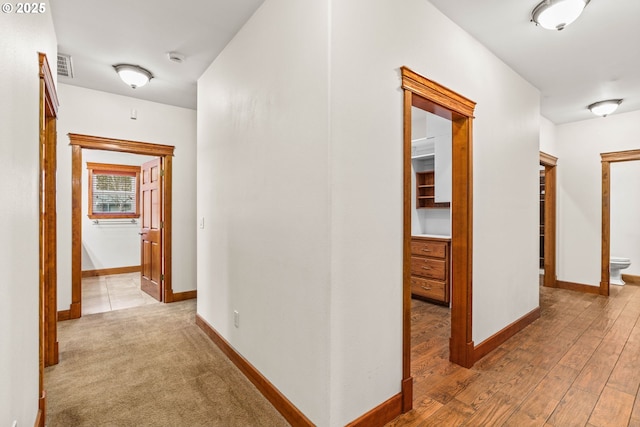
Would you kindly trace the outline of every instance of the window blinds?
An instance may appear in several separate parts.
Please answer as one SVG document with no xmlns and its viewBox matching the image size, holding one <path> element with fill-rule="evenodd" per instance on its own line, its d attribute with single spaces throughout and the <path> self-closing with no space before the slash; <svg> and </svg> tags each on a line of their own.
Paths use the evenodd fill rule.
<svg viewBox="0 0 640 427">
<path fill-rule="evenodd" d="M 92 182 L 92 203 L 93 213 L 136 213 L 136 176 L 101 174 L 94 174 Z"/>
</svg>

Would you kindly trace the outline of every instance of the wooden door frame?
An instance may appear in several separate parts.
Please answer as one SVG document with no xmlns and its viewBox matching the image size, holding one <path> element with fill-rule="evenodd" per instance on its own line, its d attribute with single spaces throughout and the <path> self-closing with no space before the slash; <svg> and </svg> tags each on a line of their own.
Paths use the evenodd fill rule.
<svg viewBox="0 0 640 427">
<path fill-rule="evenodd" d="M 403 320 L 402 412 L 406 412 L 412 408 L 413 392 L 413 380 L 411 376 L 411 291 L 410 287 L 411 227 L 411 107 L 416 105 L 430 112 L 452 120 L 452 209 L 451 252 L 452 256 L 451 281 L 451 318 L 450 361 L 468 368 L 474 364 L 474 344 L 472 338 L 472 196 L 472 130 L 473 114 L 476 103 L 443 86 L 415 73 L 406 67 L 401 67 L 402 87 L 404 91 L 403 172 Z"/>
<path fill-rule="evenodd" d="M 624 151 L 601 153 L 602 173 L 602 221 L 601 244 L 601 278 L 599 290 L 601 295 L 609 296 L 610 291 L 610 190 L 610 169 L 611 163 L 619 162 L 634 161 L 640 160 L 640 150 L 627 150 Z"/>
<path fill-rule="evenodd" d="M 59 104 L 54 81 L 51 73 L 46 54 L 38 52 L 40 85 L 39 96 L 39 234 L 39 305 L 39 383 L 38 410 L 35 426 L 45 427 L 46 393 L 44 387 L 44 368 L 58 363 L 59 357 L 57 335 L 57 265 L 56 252 L 57 240 L 56 229 L 57 225 L 56 206 L 56 152 L 57 142 L 56 123 Z"/>
<path fill-rule="evenodd" d="M 82 292 L 81 287 L 82 265 L 81 253 L 82 241 L 82 149 L 89 149 L 120 152 L 160 157 L 162 168 L 164 172 L 164 182 L 162 190 L 163 198 L 163 218 L 164 224 L 162 240 L 163 266 L 164 277 L 163 284 L 164 303 L 174 302 L 172 286 L 172 253 L 172 162 L 175 146 L 165 145 L 68 133 L 72 150 L 72 300 L 68 318 L 73 319 L 81 317 L 81 306 Z"/>
<path fill-rule="evenodd" d="M 544 215 L 545 219 L 544 226 L 544 275 L 543 286 L 548 287 L 557 287 L 556 254 L 557 212 L 556 208 L 557 198 L 557 177 L 556 172 L 557 162 L 557 158 L 541 151 L 540 152 L 540 163 L 545 169 L 545 195 L 544 199 L 545 205 Z"/>
</svg>

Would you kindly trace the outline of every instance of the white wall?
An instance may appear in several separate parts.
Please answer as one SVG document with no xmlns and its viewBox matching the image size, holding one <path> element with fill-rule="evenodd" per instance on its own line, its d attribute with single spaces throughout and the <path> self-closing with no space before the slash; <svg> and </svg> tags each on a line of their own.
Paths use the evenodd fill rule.
<svg viewBox="0 0 640 427">
<path fill-rule="evenodd" d="M 540 151 L 553 156 L 557 158 L 557 154 L 558 150 L 557 147 L 556 126 L 554 123 L 542 116 L 540 118 Z"/>
<path fill-rule="evenodd" d="M 557 227 L 559 240 L 558 253 L 558 279 L 566 281 L 595 286 L 599 286 L 600 279 L 601 255 L 601 153 L 636 149 L 640 149 L 640 111 L 626 113 L 614 114 L 605 118 L 597 118 L 557 126 L 558 170 L 558 222 Z M 629 183 L 627 189 L 618 189 L 622 191 L 637 191 L 637 183 Z"/>
<path fill-rule="evenodd" d="M 9 426 L 17 419 L 19 427 L 33 425 L 38 411 L 39 385 L 38 375 L 39 369 L 38 309 L 39 299 L 39 225 L 38 205 L 39 180 L 39 86 L 38 52 L 46 53 L 55 79 L 57 49 L 49 2 L 45 1 L 46 13 L 35 15 L 0 14 L 0 56 L 7 59 L 0 69 L 0 116 L 2 120 L 0 131 L 0 221 L 2 227 L 0 234 L 0 270 L 2 274 L 0 281 L 0 397 L 0 425 Z"/>
<path fill-rule="evenodd" d="M 152 156 L 147 156 L 98 150 L 84 150 L 83 154 L 82 183 L 82 271 L 135 266 L 139 266 L 141 262 L 140 255 L 141 251 L 139 231 L 141 226 L 139 218 L 136 224 L 128 223 L 122 224 L 123 220 L 110 221 L 105 219 L 96 224 L 88 216 L 88 179 L 87 162 L 138 166 L 152 159 Z"/>
<path fill-rule="evenodd" d="M 61 105 L 58 126 L 58 174 L 57 178 L 58 210 L 58 310 L 68 310 L 71 302 L 71 150 L 67 133 L 75 133 L 176 146 L 173 164 L 173 265 L 173 292 L 179 292 L 196 289 L 196 230 L 197 224 L 195 212 L 196 176 L 196 111 L 68 85 L 59 84 L 59 96 Z M 137 111 L 137 120 L 130 119 L 130 112 L 134 107 Z M 82 150 L 84 155 L 90 150 Z"/>
<path fill-rule="evenodd" d="M 611 163 L 611 193 L 610 197 L 611 215 L 611 238 L 610 247 L 612 256 L 630 258 L 632 262 L 629 268 L 625 269 L 621 273 L 640 276 L 640 220 L 640 193 L 637 188 L 640 181 L 640 161 Z"/>
<path fill-rule="evenodd" d="M 198 217 L 205 217 L 205 228 L 198 231 L 198 313 L 220 333 L 302 411 L 318 425 L 328 425 L 329 343 L 329 254 L 328 99 L 327 30 L 328 8 L 326 2 L 301 2 L 293 0 L 267 0 L 198 81 Z M 240 311 L 240 328 L 233 328 L 232 310 Z"/>
<path fill-rule="evenodd" d="M 332 289 L 333 331 L 338 345 L 333 346 L 332 366 L 341 366 L 331 400 L 339 422 L 347 421 L 399 391 L 401 344 L 401 181 L 402 96 L 398 66 L 404 65 L 476 101 L 474 128 L 474 210 L 473 339 L 477 344 L 538 306 L 538 279 L 537 262 L 539 93 L 467 34 L 462 31 L 426 1 L 361 1 L 333 2 L 332 9 L 332 165 L 334 222 L 333 253 L 336 267 Z"/>
<path fill-rule="evenodd" d="M 402 326 L 402 96 L 399 66 L 406 65 L 478 102 L 474 127 L 474 341 L 478 343 L 538 306 L 538 202 L 539 92 L 425 1 L 390 2 L 382 0 L 306 2 L 267 0 L 199 81 L 198 176 L 198 213 L 211 225 L 198 233 L 199 313 L 318 426 L 342 426 L 400 391 Z M 231 321 L 234 308 L 241 312 L 241 328 L 235 329 Z"/>
</svg>

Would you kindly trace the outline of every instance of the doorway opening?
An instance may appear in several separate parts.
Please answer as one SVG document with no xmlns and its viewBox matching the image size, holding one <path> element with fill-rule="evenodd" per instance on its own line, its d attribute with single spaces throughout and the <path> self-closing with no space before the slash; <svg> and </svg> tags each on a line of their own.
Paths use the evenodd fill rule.
<svg viewBox="0 0 640 427">
<path fill-rule="evenodd" d="M 540 151 L 540 163 L 541 167 L 540 182 L 540 255 L 541 261 L 540 268 L 543 269 L 543 286 L 548 287 L 557 287 L 556 258 L 556 190 L 557 180 L 556 176 L 557 158 Z"/>
<path fill-rule="evenodd" d="M 609 296 L 610 292 L 610 274 L 611 240 L 611 163 L 634 161 L 640 160 L 640 150 L 623 151 L 606 153 L 601 153 L 602 173 L 602 221 L 601 244 L 601 278 L 599 290 L 601 295 Z"/>
<path fill-rule="evenodd" d="M 464 367 L 470 367 L 475 363 L 474 346 L 472 338 L 472 173 L 472 122 L 476 103 L 436 83 L 417 74 L 406 67 L 401 67 L 402 87 L 404 91 L 404 127 L 403 184 L 404 192 L 403 215 L 403 356 L 402 411 L 406 412 L 413 407 L 413 379 L 411 375 L 411 325 L 412 215 L 412 128 L 412 109 L 416 108 L 451 121 L 451 203 L 450 292 L 451 331 L 449 341 L 449 360 Z M 445 269 L 450 266 L 447 261 L 441 261 L 437 264 Z M 436 249 L 425 246 L 428 251 Z M 426 186 L 433 184 L 425 182 Z"/>
<path fill-rule="evenodd" d="M 159 168 L 160 158 L 151 156 L 99 150 L 85 150 L 83 154 L 82 183 L 82 270 L 81 315 L 105 312 L 155 303 L 162 299 L 159 290 L 160 260 L 152 257 L 145 263 L 141 262 L 144 255 L 144 243 L 148 236 L 140 232 L 144 221 L 153 216 L 149 210 L 154 208 L 150 197 L 144 197 L 150 189 L 141 181 L 149 179 L 151 167 Z M 149 287 L 142 276 L 143 265 L 152 273 L 145 276 L 152 280 L 157 277 Z"/>
<path fill-rule="evenodd" d="M 147 287 L 159 301 L 174 302 L 171 278 L 172 219 L 172 159 L 174 150 L 172 146 L 75 134 L 69 134 L 72 151 L 72 301 L 68 317 L 72 319 L 81 317 L 82 313 L 82 207 L 82 150 L 99 150 L 143 155 L 157 157 L 157 166 L 149 168 L 145 177 L 144 166 L 141 175 L 141 205 L 149 207 L 148 213 L 142 213 L 140 226 L 142 275 L 141 280 L 145 282 L 145 274 L 148 279 Z M 145 193 L 145 182 L 155 182 L 155 186 Z"/>
</svg>

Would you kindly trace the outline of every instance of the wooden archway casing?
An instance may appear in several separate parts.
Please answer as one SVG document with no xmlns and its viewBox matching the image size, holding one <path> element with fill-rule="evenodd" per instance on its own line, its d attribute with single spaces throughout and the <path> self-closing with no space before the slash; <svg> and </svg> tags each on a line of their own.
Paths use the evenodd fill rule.
<svg viewBox="0 0 640 427">
<path fill-rule="evenodd" d="M 163 262 L 162 270 L 164 277 L 163 286 L 164 302 L 174 302 L 172 285 L 172 161 L 175 147 L 173 146 L 76 134 L 70 133 L 69 137 L 72 148 L 72 300 L 70 308 L 65 319 L 73 319 L 81 317 L 81 280 L 82 274 L 81 257 L 82 228 L 81 223 L 82 183 L 81 177 L 82 159 L 82 149 L 94 149 L 160 157 L 164 174 L 163 205 L 164 224 L 162 244 Z"/>
<path fill-rule="evenodd" d="M 623 151 L 605 153 L 601 153 L 602 173 L 602 221 L 601 244 L 601 278 L 599 292 L 602 295 L 608 296 L 610 292 L 610 223 L 611 219 L 610 208 L 610 187 L 611 183 L 610 176 L 610 167 L 611 163 L 618 162 L 635 161 L 640 160 L 640 150 L 629 150 Z"/>
<path fill-rule="evenodd" d="M 452 258 L 451 279 L 451 318 L 450 361 L 465 367 L 471 367 L 474 363 L 474 344 L 472 338 L 472 198 L 473 191 L 472 180 L 472 126 L 475 103 L 459 94 L 412 71 L 406 67 L 401 67 L 402 87 L 404 91 L 404 134 L 403 179 L 404 195 L 403 218 L 403 347 L 402 412 L 412 409 L 413 383 L 411 375 L 411 291 L 410 287 L 411 229 L 411 107 L 417 107 L 448 119 L 452 121 L 452 206 L 451 247 Z"/>
</svg>

